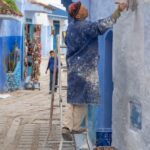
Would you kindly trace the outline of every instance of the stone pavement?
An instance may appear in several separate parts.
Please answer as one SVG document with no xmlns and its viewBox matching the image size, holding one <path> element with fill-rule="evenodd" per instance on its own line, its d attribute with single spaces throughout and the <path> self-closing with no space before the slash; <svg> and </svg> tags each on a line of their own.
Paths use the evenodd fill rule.
<svg viewBox="0 0 150 150">
<path fill-rule="evenodd" d="M 41 85 L 41 90 L 20 90 L 9 94 L 12 96 L 6 99 L 0 99 L 0 150 L 58 150 L 59 142 L 61 137 L 60 130 L 60 114 L 58 96 L 58 92 L 56 95 L 55 107 L 54 111 L 53 132 L 53 137 L 50 137 L 49 140 L 44 149 L 43 148 L 43 144 L 47 135 L 49 127 L 49 123 L 50 101 L 50 95 L 48 94 L 49 74 L 45 75 L 45 69 L 47 64 L 47 60 L 43 59 L 41 67 L 41 77 L 40 81 Z M 74 150 L 74 144 L 72 143 L 68 144 L 66 142 L 63 146 L 63 150 Z M 63 69 L 62 71 L 62 75 L 63 81 L 62 85 L 66 87 L 66 73 Z M 66 96 L 66 90 L 63 90 L 62 95 L 65 104 Z"/>
</svg>

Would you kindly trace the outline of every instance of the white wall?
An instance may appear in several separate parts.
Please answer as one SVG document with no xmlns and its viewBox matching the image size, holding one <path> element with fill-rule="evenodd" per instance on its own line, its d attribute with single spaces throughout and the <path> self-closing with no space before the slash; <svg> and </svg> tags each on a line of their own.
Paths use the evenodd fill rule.
<svg viewBox="0 0 150 150">
<path fill-rule="evenodd" d="M 51 4 L 59 8 L 65 9 L 64 8 L 62 4 L 61 5 L 61 0 L 36 0 L 34 1 L 40 2 L 46 4 Z"/>
<path fill-rule="evenodd" d="M 54 3 L 61 3 L 61 0 L 36 0 L 34 1 L 41 2 L 47 4 L 51 2 Z"/>
<path fill-rule="evenodd" d="M 148 71 L 148 67 L 146 70 L 145 66 L 149 66 L 150 62 L 148 56 L 150 56 L 149 50 L 150 44 L 149 36 L 150 34 L 149 29 L 150 31 L 149 24 L 150 20 L 149 19 L 149 15 L 150 4 L 143 5 L 143 1 L 138 0 L 138 8 L 133 12 L 129 10 L 122 16 L 117 24 L 114 29 L 114 51 L 113 49 L 114 58 L 113 56 L 114 61 L 113 68 L 114 84 L 113 107 L 113 144 L 120 150 L 150 150 L 150 121 L 149 117 L 150 111 L 150 105 L 149 101 L 150 95 L 149 85 L 150 85 L 149 79 L 150 71 Z M 133 101 L 135 107 L 138 103 L 139 105 L 136 112 L 137 116 L 134 116 L 137 121 L 142 123 L 142 128 L 140 129 L 136 128 L 132 123 L 133 117 L 131 120 L 131 113 L 132 109 L 130 108 L 131 104 L 130 101 Z M 141 120 L 139 115 L 137 115 L 141 113 Z"/>
<path fill-rule="evenodd" d="M 40 24 L 45 26 L 49 26 L 49 22 L 48 15 L 45 13 L 36 13 L 35 16 L 35 21 L 34 19 L 35 23 L 34 21 L 35 24 Z"/>
<path fill-rule="evenodd" d="M 61 3 L 61 0 L 54 0 L 56 1 L 52 0 L 50 0 L 48 1 L 55 3 L 53 2 L 57 3 Z"/>
<path fill-rule="evenodd" d="M 143 118 L 144 122 L 144 126 L 143 133 L 144 131 L 143 137 L 142 137 L 146 146 L 146 149 L 149 150 L 150 148 L 150 128 L 149 130 L 150 124 L 150 116 L 149 118 L 150 110 L 150 102 L 149 104 L 150 96 L 150 87 L 149 89 L 150 83 L 150 58 L 149 60 L 150 56 L 150 25 L 149 27 L 150 19 L 150 0 L 148 0 L 145 2 L 144 9 L 144 13 L 145 15 L 144 20 L 144 24 L 145 32 L 144 30 L 145 36 L 144 34 L 145 44 L 144 43 L 145 49 L 144 53 L 145 61 L 145 70 L 146 68 L 145 72 L 146 78 L 145 77 L 146 81 L 146 88 L 144 98 L 144 102 L 143 100 L 144 106 L 143 108 L 144 112 L 144 116 L 143 114 L 144 120 Z"/>
</svg>

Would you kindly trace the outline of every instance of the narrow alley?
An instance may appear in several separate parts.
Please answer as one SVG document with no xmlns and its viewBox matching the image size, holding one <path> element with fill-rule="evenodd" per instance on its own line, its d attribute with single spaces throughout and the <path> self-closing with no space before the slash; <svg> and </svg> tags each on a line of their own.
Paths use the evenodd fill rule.
<svg viewBox="0 0 150 150">
<path fill-rule="evenodd" d="M 150 65 L 150 0 L 0 0 L 0 150 L 150 150 Z"/>
<path fill-rule="evenodd" d="M 11 93 L 10 92 L 10 97 L 6 99 L 0 99 L 0 150 L 42 150 L 44 142 L 47 136 L 49 128 L 49 123 L 50 103 L 51 95 L 49 95 L 48 87 L 49 81 L 49 75 L 45 75 L 45 67 L 47 64 L 47 60 L 43 58 L 41 68 L 41 76 L 40 80 L 41 86 L 41 90 L 39 91 L 38 89 L 33 91 L 31 90 L 21 90 Z M 49 141 L 46 145 L 44 149 L 45 150 L 47 149 L 58 150 L 58 148 L 61 136 L 60 129 L 60 113 L 58 97 L 58 93 L 56 93 L 55 106 L 54 112 L 53 131 L 53 136 L 50 136 Z M 74 148 L 72 144 L 64 144 L 64 149 L 67 150 L 74 150 Z M 67 73 L 62 70 L 63 74 L 62 73 L 63 81 L 62 85 L 66 87 L 66 74 Z M 64 103 L 65 103 L 66 97 L 66 91 L 62 89 L 63 91 L 62 95 Z"/>
</svg>

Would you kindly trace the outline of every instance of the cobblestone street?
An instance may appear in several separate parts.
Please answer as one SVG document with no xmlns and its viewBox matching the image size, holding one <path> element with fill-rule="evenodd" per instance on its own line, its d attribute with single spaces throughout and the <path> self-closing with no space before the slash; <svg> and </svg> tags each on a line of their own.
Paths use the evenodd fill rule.
<svg viewBox="0 0 150 150">
<path fill-rule="evenodd" d="M 0 150 L 41 150 L 47 135 L 49 126 L 50 99 L 51 97 L 48 93 L 49 75 L 45 75 L 45 70 L 47 62 L 46 58 L 42 63 L 41 72 L 41 77 L 40 81 L 41 85 L 41 90 L 20 90 L 9 94 L 12 96 L 6 99 L 0 99 Z M 53 137 L 49 137 L 49 141 L 44 149 L 54 150 L 58 150 L 59 142 L 61 136 L 60 131 L 60 114 L 58 97 L 58 93 L 56 93 L 56 97 L 54 113 L 53 130 Z M 69 144 L 64 144 L 64 150 L 72 150 L 74 149 L 73 145 Z M 63 81 L 62 85 L 66 87 L 66 74 L 67 73 L 62 70 L 63 74 L 62 75 Z M 65 102 L 66 99 L 66 90 L 62 90 L 62 97 Z"/>
</svg>

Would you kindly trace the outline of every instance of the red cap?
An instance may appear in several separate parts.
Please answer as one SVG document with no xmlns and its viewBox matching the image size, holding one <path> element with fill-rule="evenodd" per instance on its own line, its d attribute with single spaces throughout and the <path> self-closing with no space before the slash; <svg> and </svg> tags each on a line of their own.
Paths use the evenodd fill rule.
<svg viewBox="0 0 150 150">
<path fill-rule="evenodd" d="M 73 18 L 75 18 L 79 11 L 81 6 L 81 2 L 79 1 L 80 2 L 75 2 L 69 5 L 68 9 L 69 15 Z"/>
</svg>

